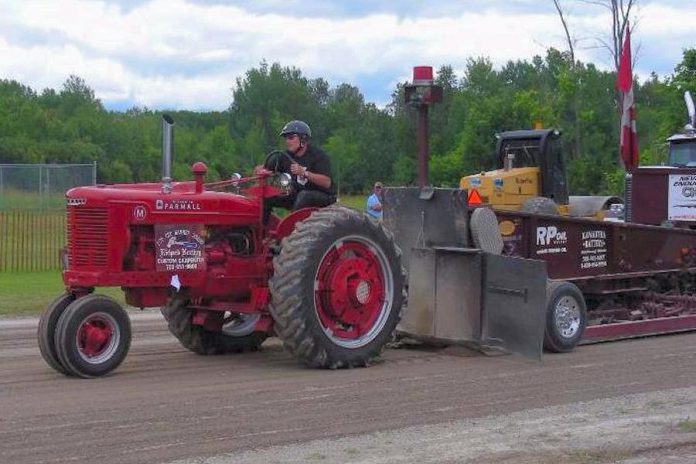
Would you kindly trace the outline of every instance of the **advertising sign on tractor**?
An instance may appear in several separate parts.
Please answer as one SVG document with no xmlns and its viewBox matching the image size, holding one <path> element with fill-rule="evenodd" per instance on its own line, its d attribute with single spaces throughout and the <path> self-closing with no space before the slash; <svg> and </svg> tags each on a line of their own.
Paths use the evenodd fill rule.
<svg viewBox="0 0 696 464">
<path fill-rule="evenodd" d="M 203 226 L 199 224 L 188 225 L 155 225 L 156 261 L 157 271 L 188 271 L 205 270 L 204 242 L 205 243 Z"/>
</svg>

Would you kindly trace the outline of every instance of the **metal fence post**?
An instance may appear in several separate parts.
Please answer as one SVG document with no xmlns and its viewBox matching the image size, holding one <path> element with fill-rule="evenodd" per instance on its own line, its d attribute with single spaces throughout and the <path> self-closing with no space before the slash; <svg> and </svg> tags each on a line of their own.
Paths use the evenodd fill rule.
<svg viewBox="0 0 696 464">
<path fill-rule="evenodd" d="M 39 199 L 39 208 L 43 210 L 43 200 L 44 196 L 43 191 L 43 165 L 39 165 L 39 179 L 38 183 Z"/>
<path fill-rule="evenodd" d="M 50 171 L 47 167 L 46 172 L 46 181 L 44 203 L 44 210 L 48 208 L 49 204 L 50 192 Z"/>
</svg>

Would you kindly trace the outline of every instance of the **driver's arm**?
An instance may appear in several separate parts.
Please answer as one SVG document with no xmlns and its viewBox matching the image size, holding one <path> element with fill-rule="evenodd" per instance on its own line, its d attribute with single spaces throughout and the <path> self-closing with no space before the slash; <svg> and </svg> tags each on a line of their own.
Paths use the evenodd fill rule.
<svg viewBox="0 0 696 464">
<path fill-rule="evenodd" d="M 310 183 L 314 184 L 324 189 L 328 190 L 331 186 L 331 179 L 329 176 L 310 171 L 306 168 L 296 163 L 291 164 L 291 173 L 295 175 L 300 175 L 306 177 Z"/>
<path fill-rule="evenodd" d="M 305 176 L 310 182 L 324 189 L 328 190 L 331 186 L 331 177 L 318 173 L 314 173 L 310 171 L 306 171 Z"/>
</svg>

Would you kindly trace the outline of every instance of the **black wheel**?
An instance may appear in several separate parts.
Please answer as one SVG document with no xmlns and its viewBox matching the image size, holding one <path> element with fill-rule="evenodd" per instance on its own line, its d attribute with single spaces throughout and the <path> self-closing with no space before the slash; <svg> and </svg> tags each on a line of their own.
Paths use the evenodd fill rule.
<svg viewBox="0 0 696 464">
<path fill-rule="evenodd" d="M 580 290 L 574 284 L 567 282 L 550 282 L 547 286 L 546 307 L 546 326 L 544 340 L 544 346 L 546 350 L 559 353 L 572 351 L 581 338 L 587 323 L 587 316 L 585 300 Z"/>
<path fill-rule="evenodd" d="M 274 260 L 274 275 L 270 281 L 271 311 L 276 323 L 275 330 L 289 352 L 309 366 L 327 368 L 365 366 L 378 357 L 399 322 L 404 301 L 404 271 L 401 265 L 401 253 L 388 230 L 362 213 L 338 206 L 333 206 L 316 211 L 307 219 L 298 224 L 292 234 L 283 240 L 281 252 Z"/>
<path fill-rule="evenodd" d="M 78 299 L 69 304 L 59 319 L 56 327 L 54 341 L 58 358 L 68 374 L 86 378 L 91 378 L 106 375 L 120 365 L 129 350 L 131 339 L 131 328 L 128 315 L 118 303 L 109 297 L 93 294 Z"/>
<path fill-rule="evenodd" d="M 168 323 L 169 330 L 180 342 L 186 348 L 193 352 L 203 355 L 210 355 L 245 352 L 258 350 L 267 337 L 266 333 L 252 331 L 259 317 L 241 315 L 236 319 L 224 324 L 222 332 L 214 332 L 206 330 L 202 327 L 191 323 L 193 312 L 188 307 L 189 301 L 183 298 L 170 298 L 166 305 L 162 307 L 161 311 Z"/>
<path fill-rule="evenodd" d="M 556 215 L 561 215 L 557 204 L 552 200 L 548 198 L 544 197 L 534 197 L 527 200 L 522 204 L 521 209 L 522 212 L 537 214 Z"/>
<path fill-rule="evenodd" d="M 70 293 L 64 293 L 55 299 L 45 310 L 42 314 L 39 321 L 37 333 L 38 344 L 42 357 L 50 367 L 63 374 L 68 374 L 68 371 L 63 367 L 58 358 L 55 346 L 55 332 L 57 323 L 60 317 L 68 306 L 76 299 L 74 295 Z"/>
</svg>

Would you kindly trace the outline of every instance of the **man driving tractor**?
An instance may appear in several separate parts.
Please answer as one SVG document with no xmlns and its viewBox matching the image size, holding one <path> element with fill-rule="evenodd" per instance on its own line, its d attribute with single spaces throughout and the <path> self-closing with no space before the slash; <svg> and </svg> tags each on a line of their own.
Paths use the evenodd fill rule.
<svg viewBox="0 0 696 464">
<path fill-rule="evenodd" d="M 279 134 L 285 139 L 287 156 L 277 156 L 269 158 L 265 165 L 255 167 L 255 175 L 268 170 L 290 173 L 292 177 L 292 189 L 289 195 L 267 198 L 264 204 L 264 222 L 267 222 L 273 207 L 281 207 L 294 210 L 309 207 L 322 207 L 330 205 L 336 201 L 335 191 L 332 179 L 330 158 L 324 151 L 311 143 L 311 129 L 307 123 L 297 120 L 287 122 Z"/>
</svg>

